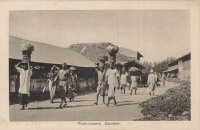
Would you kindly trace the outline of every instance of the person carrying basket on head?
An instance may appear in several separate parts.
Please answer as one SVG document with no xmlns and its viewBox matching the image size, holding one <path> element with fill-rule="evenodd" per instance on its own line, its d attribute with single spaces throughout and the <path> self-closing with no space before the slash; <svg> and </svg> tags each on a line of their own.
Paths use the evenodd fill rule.
<svg viewBox="0 0 200 130">
<path fill-rule="evenodd" d="M 103 64 L 99 64 L 98 68 L 96 68 L 96 71 L 98 75 L 98 84 L 97 88 L 96 101 L 94 104 L 98 105 L 98 100 L 100 94 L 103 98 L 103 104 L 105 104 L 105 97 L 106 85 L 105 81 L 106 75 L 106 70 L 107 70 L 105 66 Z"/>
</svg>

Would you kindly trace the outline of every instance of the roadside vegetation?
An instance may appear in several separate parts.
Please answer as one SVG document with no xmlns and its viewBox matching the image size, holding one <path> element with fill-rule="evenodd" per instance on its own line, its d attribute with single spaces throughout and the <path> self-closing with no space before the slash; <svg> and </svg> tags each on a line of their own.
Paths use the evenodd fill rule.
<svg viewBox="0 0 200 130">
<path fill-rule="evenodd" d="M 182 81 L 173 79 L 172 82 L 180 83 L 180 85 L 178 87 L 172 88 L 168 90 L 162 95 L 153 98 L 148 100 L 141 103 L 140 102 L 141 112 L 144 116 L 144 119 L 140 119 L 143 120 L 151 120 L 149 121 L 156 120 L 190 120 L 191 118 L 191 84 L 189 80 Z"/>
</svg>

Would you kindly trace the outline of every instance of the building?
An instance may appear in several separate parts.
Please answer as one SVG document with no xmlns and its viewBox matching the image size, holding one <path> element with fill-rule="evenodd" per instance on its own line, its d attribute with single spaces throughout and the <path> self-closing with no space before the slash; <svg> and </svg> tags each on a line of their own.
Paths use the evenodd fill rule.
<svg viewBox="0 0 200 130">
<path fill-rule="evenodd" d="M 172 78 L 176 78 L 183 79 L 190 78 L 191 62 L 191 53 L 189 53 L 185 55 L 176 59 L 176 60 L 168 64 L 168 68 L 166 71 L 162 71 L 167 75 L 169 75 L 168 77 Z"/>
<path fill-rule="evenodd" d="M 109 58 L 109 55 L 107 49 L 105 48 L 109 46 L 114 44 L 107 42 L 104 43 L 87 43 L 73 44 L 68 48 L 71 50 L 73 50 L 81 54 L 90 60 L 95 64 L 97 64 L 99 61 L 99 56 L 107 56 Z M 127 62 L 130 64 L 128 65 L 133 65 L 139 69 L 140 69 L 144 68 L 140 62 L 140 58 L 143 57 L 141 53 L 140 55 L 140 52 L 120 47 L 119 46 L 119 50 L 117 54 L 116 55 L 116 62 L 117 64 L 123 62 Z M 108 58 L 108 62 L 109 60 Z"/>
<path fill-rule="evenodd" d="M 32 55 L 31 56 L 31 61 L 30 65 L 33 66 L 33 74 L 31 78 L 31 91 L 42 91 L 42 89 L 47 80 L 47 73 L 50 72 L 50 68 L 54 65 L 55 65 L 61 68 L 61 64 L 65 62 L 66 62 L 68 69 L 70 66 L 74 66 L 77 68 L 76 73 L 78 74 L 79 82 L 78 84 L 81 91 L 81 89 L 85 90 L 93 88 L 95 89 L 97 80 L 97 78 L 94 67 L 95 67 L 95 64 L 80 54 L 74 51 L 68 49 L 55 46 L 43 43 L 40 43 L 23 39 L 12 36 L 10 36 L 9 39 L 9 77 L 12 77 L 12 75 L 17 75 L 16 86 L 16 90 L 14 91 L 18 92 L 19 84 L 19 74 L 15 68 L 15 65 L 19 62 L 20 62 L 22 58 L 21 45 L 22 44 L 28 43 L 34 46 L 34 50 Z"/>
</svg>

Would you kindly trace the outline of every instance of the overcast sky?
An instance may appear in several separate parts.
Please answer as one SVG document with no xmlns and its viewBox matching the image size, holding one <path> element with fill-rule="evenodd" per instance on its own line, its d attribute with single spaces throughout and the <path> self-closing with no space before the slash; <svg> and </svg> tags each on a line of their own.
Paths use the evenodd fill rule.
<svg viewBox="0 0 200 130">
<path fill-rule="evenodd" d="M 160 61 L 170 56 L 177 57 L 184 55 L 190 51 L 190 17 L 189 11 L 181 10 L 159 10 L 149 11 L 151 10 L 141 11 L 132 10 L 128 11 L 10 11 L 10 26 L 9 33 L 10 35 L 29 40 L 51 44 L 62 47 L 67 47 L 72 44 L 81 43 L 87 43 L 110 42 L 116 45 L 137 51 L 138 51 L 144 56 L 141 61 Z"/>
</svg>

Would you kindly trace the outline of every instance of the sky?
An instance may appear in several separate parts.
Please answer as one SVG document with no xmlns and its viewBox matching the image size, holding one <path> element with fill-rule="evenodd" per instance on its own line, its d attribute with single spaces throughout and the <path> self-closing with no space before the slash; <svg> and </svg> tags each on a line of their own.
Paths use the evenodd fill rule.
<svg viewBox="0 0 200 130">
<path fill-rule="evenodd" d="M 51 44 L 61 47 L 67 47 L 72 44 L 81 43 L 89 43 L 110 42 L 118 46 L 130 49 L 135 51 L 139 51 L 144 57 L 140 60 L 143 61 L 156 62 L 161 61 L 168 57 L 179 57 L 190 52 L 190 12 L 186 10 L 89 10 L 84 10 L 70 11 L 64 10 L 66 11 L 10 11 L 9 20 L 9 35 L 33 41 Z"/>
</svg>

